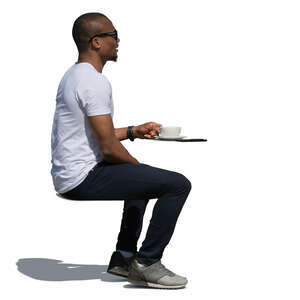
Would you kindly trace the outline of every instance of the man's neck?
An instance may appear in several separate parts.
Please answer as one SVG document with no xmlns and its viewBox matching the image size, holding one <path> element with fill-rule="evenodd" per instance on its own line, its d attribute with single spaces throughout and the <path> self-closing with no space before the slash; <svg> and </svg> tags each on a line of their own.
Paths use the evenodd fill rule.
<svg viewBox="0 0 300 300">
<path fill-rule="evenodd" d="M 85 62 L 90 63 L 98 72 L 102 73 L 103 68 L 105 64 L 105 62 L 103 63 L 100 59 L 96 59 L 88 56 L 80 55 L 79 54 L 78 61 L 75 63 L 80 63 Z"/>
</svg>

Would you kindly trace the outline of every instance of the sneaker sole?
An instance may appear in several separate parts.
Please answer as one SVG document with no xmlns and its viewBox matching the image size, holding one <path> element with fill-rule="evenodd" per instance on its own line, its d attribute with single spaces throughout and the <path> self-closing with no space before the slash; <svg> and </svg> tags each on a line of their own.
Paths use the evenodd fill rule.
<svg viewBox="0 0 300 300">
<path fill-rule="evenodd" d="M 172 286 L 168 286 L 155 283 L 153 283 L 142 281 L 136 281 L 131 279 L 127 279 L 129 282 L 135 285 L 147 287 L 163 289 L 177 289 L 184 288 L 186 284 L 182 285 Z"/>
</svg>

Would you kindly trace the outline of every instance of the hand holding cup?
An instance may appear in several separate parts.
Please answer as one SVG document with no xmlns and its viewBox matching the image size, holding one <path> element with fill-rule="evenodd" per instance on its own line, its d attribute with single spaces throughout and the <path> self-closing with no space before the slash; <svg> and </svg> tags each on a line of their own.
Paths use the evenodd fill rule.
<svg viewBox="0 0 300 300">
<path fill-rule="evenodd" d="M 135 137 L 141 139 L 152 138 L 158 135 L 162 126 L 161 124 L 154 122 L 149 122 L 136 126 L 133 127 L 133 132 Z"/>
</svg>

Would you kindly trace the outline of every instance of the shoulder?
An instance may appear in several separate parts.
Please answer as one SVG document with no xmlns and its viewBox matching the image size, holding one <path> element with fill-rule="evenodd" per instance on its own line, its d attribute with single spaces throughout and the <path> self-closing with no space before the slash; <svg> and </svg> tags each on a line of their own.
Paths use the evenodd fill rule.
<svg viewBox="0 0 300 300">
<path fill-rule="evenodd" d="M 111 89 L 111 85 L 107 77 L 104 75 L 96 71 L 89 69 L 86 70 L 86 71 L 80 79 L 77 87 L 79 90 L 86 89 L 102 89 L 110 91 Z"/>
</svg>

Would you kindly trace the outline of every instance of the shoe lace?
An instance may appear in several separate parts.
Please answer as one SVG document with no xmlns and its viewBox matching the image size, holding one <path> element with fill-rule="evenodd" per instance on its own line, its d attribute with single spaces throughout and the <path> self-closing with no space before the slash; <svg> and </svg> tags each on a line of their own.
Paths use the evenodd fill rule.
<svg viewBox="0 0 300 300">
<path fill-rule="evenodd" d="M 161 263 L 158 265 L 159 270 L 163 271 L 166 275 L 174 276 L 176 274 L 174 273 L 168 269 Z"/>
</svg>

